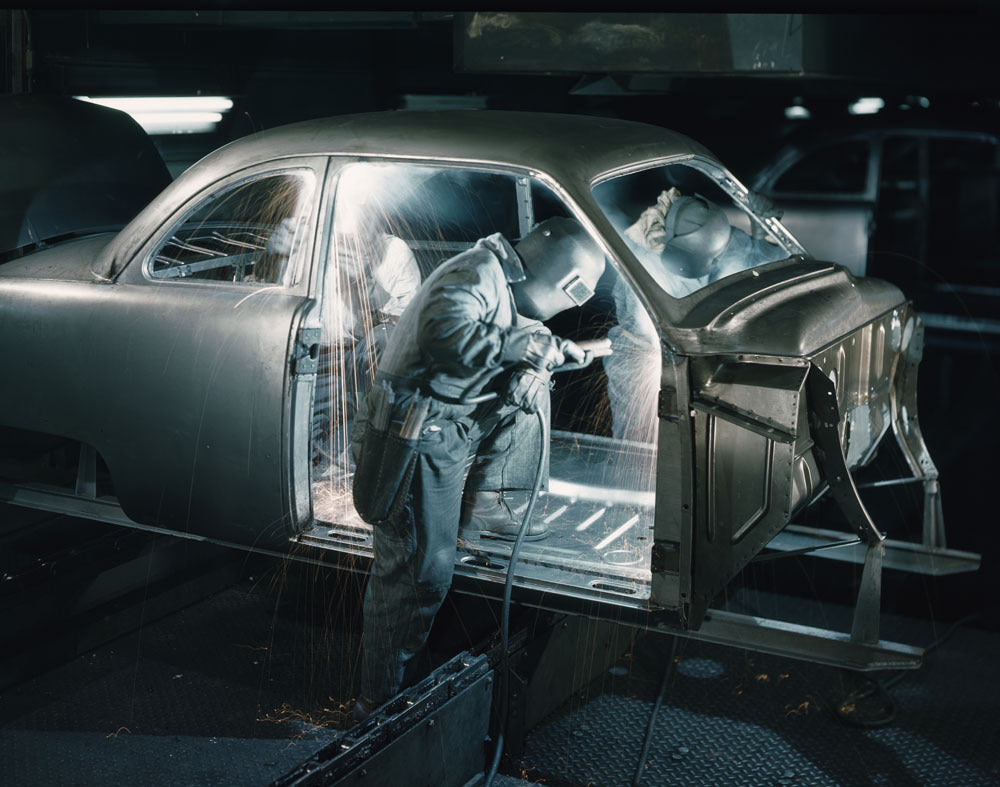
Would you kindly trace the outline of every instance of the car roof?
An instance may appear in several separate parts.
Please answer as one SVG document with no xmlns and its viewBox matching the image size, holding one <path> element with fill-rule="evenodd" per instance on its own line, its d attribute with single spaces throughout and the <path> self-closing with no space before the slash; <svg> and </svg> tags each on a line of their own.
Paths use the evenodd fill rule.
<svg viewBox="0 0 1000 787">
<path fill-rule="evenodd" d="M 237 171 L 283 158 L 335 155 L 438 161 L 514 167 L 546 173 L 577 194 L 589 190 L 589 184 L 602 174 L 654 160 L 695 155 L 715 160 L 710 151 L 686 136 L 658 126 L 610 118 L 561 114 L 482 110 L 451 111 L 396 111 L 338 116 L 307 121 L 267 130 L 229 143 L 190 167 L 117 237 L 103 259 L 96 261 L 93 269 L 97 279 L 112 280 L 150 234 L 192 194 Z"/>
<path fill-rule="evenodd" d="M 396 157 L 478 162 L 524 167 L 547 171 L 570 169 L 574 175 L 589 180 L 603 173 L 647 158 L 694 154 L 714 157 L 707 149 L 685 136 L 658 126 L 610 118 L 547 113 L 481 110 L 458 111 L 396 111 L 339 116 L 307 121 L 265 131 L 231 143 L 202 161 L 209 166 L 226 163 L 231 170 L 279 155 L 337 154 Z"/>
</svg>

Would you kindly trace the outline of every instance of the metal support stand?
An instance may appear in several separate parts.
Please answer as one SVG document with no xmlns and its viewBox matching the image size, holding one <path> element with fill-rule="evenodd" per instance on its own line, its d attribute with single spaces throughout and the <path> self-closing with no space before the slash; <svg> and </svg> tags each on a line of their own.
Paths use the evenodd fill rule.
<svg viewBox="0 0 1000 787">
<path fill-rule="evenodd" d="M 923 534 L 923 545 L 938 549 L 946 549 L 946 544 L 940 488 L 940 484 L 937 478 L 931 478 L 924 481 Z"/>
<path fill-rule="evenodd" d="M 838 505 L 859 537 L 867 546 L 861 583 L 855 608 L 851 637 L 852 643 L 873 645 L 879 642 L 879 633 L 882 565 L 885 554 L 885 537 L 876 527 L 860 498 L 845 457 L 838 433 L 839 415 L 835 384 L 814 365 L 808 375 L 810 402 L 810 426 L 816 446 L 815 455 Z"/>
<path fill-rule="evenodd" d="M 852 626 L 851 641 L 860 644 L 877 644 L 879 640 L 881 581 L 882 562 L 885 553 L 884 538 L 868 545 Z"/>
<path fill-rule="evenodd" d="M 815 445 L 814 454 L 830 488 L 831 493 L 850 524 L 862 541 L 870 545 L 883 542 L 884 536 L 878 530 L 861 500 L 843 452 L 838 429 L 840 419 L 835 386 L 818 367 L 812 366 L 807 377 L 810 403 L 809 416 L 811 430 Z M 869 561 L 866 557 L 866 568 Z"/>
</svg>

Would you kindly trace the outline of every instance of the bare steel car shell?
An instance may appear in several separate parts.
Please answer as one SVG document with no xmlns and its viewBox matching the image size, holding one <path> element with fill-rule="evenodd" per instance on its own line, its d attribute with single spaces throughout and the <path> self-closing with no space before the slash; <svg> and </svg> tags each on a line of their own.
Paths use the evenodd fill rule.
<svg viewBox="0 0 1000 787">
<path fill-rule="evenodd" d="M 264 132 L 221 148 L 184 173 L 118 234 L 68 242 L 0 266 L 0 352 L 6 373 L 0 389 L 0 426 L 79 442 L 82 454 L 75 489 L 57 490 L 30 484 L 4 485 L 1 496 L 13 502 L 257 548 L 286 548 L 311 521 L 308 448 L 321 295 L 329 240 L 328 210 L 340 168 L 358 160 L 394 160 L 479 166 L 535 177 L 550 186 L 603 243 L 605 250 L 653 315 L 662 338 L 663 360 L 651 596 L 640 603 L 594 591 L 592 610 L 663 612 L 662 624 L 714 639 L 863 668 L 919 663 L 919 651 L 878 641 L 878 578 L 886 543 L 864 510 L 848 471 L 868 460 L 883 434 L 891 428 L 914 477 L 924 483 L 927 500 L 923 544 L 889 546 L 894 566 L 938 573 L 975 567 L 979 558 L 945 549 L 936 474 L 916 422 L 915 382 L 921 347 L 920 323 L 898 288 L 877 280 L 854 277 L 842 267 L 797 256 L 725 278 L 679 301 L 666 294 L 636 260 L 595 201 L 592 188 L 598 181 L 659 163 L 687 160 L 712 175 L 745 207 L 748 192 L 699 144 L 662 128 L 608 119 L 498 112 L 392 113 L 329 118 Z M 154 281 L 144 270 L 152 248 L 193 203 L 227 180 L 290 166 L 312 169 L 317 189 L 306 265 L 288 285 L 247 292 L 247 287 Z M 851 637 L 706 612 L 715 594 L 761 550 L 823 547 L 849 536 L 785 529 L 794 514 L 829 486 L 861 543 L 853 553 L 867 568 Z M 115 499 L 98 497 L 93 469 L 95 452 L 103 458 L 113 479 Z M 497 582 L 496 573 L 460 565 L 459 577 Z M 760 221 L 791 248 L 801 248 L 774 218 Z M 541 589 L 528 586 L 526 601 L 559 606 Z"/>
</svg>

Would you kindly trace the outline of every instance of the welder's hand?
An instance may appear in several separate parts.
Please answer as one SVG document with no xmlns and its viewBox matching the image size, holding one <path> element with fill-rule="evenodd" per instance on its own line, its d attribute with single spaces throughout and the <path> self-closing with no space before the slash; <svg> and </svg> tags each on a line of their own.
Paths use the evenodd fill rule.
<svg viewBox="0 0 1000 787">
<path fill-rule="evenodd" d="M 542 372 L 548 372 L 566 362 L 562 345 L 564 341 L 546 332 L 534 332 L 529 335 L 524 353 L 521 360 L 535 369 Z"/>
<path fill-rule="evenodd" d="M 560 339 L 560 350 L 564 356 L 564 363 L 569 362 L 577 364 L 583 364 L 587 359 L 587 355 L 584 349 L 574 342 L 567 339 Z"/>
<path fill-rule="evenodd" d="M 646 209 L 635 223 L 625 230 L 625 235 L 636 244 L 650 251 L 658 253 L 664 250 L 667 240 L 666 233 L 664 227 L 664 220 L 672 204 L 682 194 L 675 186 L 660 193 L 655 204 Z"/>
<path fill-rule="evenodd" d="M 776 208 L 772 200 L 766 196 L 757 192 L 750 191 L 747 196 L 747 201 L 750 208 L 764 218 L 781 218 L 783 214 L 782 210 Z"/>
<path fill-rule="evenodd" d="M 514 373 L 509 382 L 505 394 L 504 400 L 519 407 L 525 412 L 530 414 L 535 413 L 542 407 L 549 394 L 549 373 L 528 367 L 520 369 Z"/>
</svg>

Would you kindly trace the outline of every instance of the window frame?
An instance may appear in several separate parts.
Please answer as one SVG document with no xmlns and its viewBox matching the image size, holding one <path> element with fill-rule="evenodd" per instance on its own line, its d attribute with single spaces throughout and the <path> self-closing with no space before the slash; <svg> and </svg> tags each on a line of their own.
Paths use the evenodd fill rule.
<svg viewBox="0 0 1000 787">
<path fill-rule="evenodd" d="M 731 207 L 741 210 L 746 214 L 752 226 L 757 223 L 781 243 L 790 256 L 799 255 L 805 257 L 810 256 L 798 240 L 776 217 L 766 218 L 759 217 L 749 206 L 750 190 L 721 163 L 693 154 L 652 159 L 622 167 L 602 173 L 590 181 L 589 186 L 591 197 L 596 208 L 603 216 L 611 231 L 619 234 L 605 213 L 594 193 L 595 188 L 609 181 L 648 170 L 677 165 L 688 166 L 715 182 L 720 189 L 727 194 L 733 203 Z M 681 297 L 676 297 L 656 283 L 664 296 L 675 302 L 685 301 L 717 283 L 713 282 Z M 656 278 L 628 247 L 623 238 L 619 238 L 625 251 L 653 282 Z M 641 289 L 633 277 L 629 275 L 629 284 L 639 294 Z M 619 272 L 624 271 L 625 265 L 618 265 Z M 648 310 L 651 305 L 643 300 L 644 304 Z M 615 255 L 608 255 L 613 260 Z"/>
<path fill-rule="evenodd" d="M 172 213 L 169 220 L 163 222 L 147 243 L 144 251 L 139 254 L 142 280 L 149 283 L 169 286 L 178 285 L 211 289 L 230 288 L 250 294 L 264 290 L 301 290 L 308 284 L 308 272 L 318 231 L 317 220 L 325 178 L 326 156 L 275 160 L 243 169 L 216 180 L 199 190 Z M 198 210 L 223 195 L 249 183 L 286 174 L 300 175 L 305 182 L 302 192 L 310 201 L 300 215 L 305 223 L 306 229 L 297 258 L 287 269 L 280 282 L 239 282 L 202 279 L 191 277 L 158 277 L 153 274 L 152 269 L 157 253 L 166 245 L 176 229 Z"/>
</svg>

